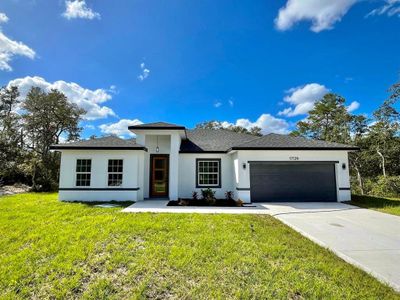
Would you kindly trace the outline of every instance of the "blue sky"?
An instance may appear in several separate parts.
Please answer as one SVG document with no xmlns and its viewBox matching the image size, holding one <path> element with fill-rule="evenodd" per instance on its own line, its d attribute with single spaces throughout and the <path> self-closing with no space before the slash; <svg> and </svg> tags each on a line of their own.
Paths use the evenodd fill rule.
<svg viewBox="0 0 400 300">
<path fill-rule="evenodd" d="M 46 89 L 59 88 L 74 102 L 88 111 L 84 123 L 84 136 L 114 133 L 126 136 L 126 126 L 140 122 L 166 121 L 192 127 L 198 122 L 214 119 L 244 126 L 260 125 L 264 132 L 287 132 L 293 129 L 296 122 L 307 117 L 307 112 L 324 93 L 330 91 L 343 95 L 354 113 L 369 114 L 386 98 L 389 86 L 400 79 L 400 0 L 357 1 L 353 0 L 212 1 L 154 1 L 119 0 L 115 5 L 112 1 L 82 0 L 63 1 L 25 0 L 1 0 L 0 8 L 0 85 L 18 85 L 23 95 L 33 84 Z"/>
</svg>

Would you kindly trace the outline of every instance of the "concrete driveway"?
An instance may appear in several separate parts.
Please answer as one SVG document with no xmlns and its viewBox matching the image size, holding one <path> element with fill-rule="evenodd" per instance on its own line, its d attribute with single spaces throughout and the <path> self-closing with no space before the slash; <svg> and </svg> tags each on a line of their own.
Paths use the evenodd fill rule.
<svg viewBox="0 0 400 300">
<path fill-rule="evenodd" d="M 339 203 L 263 203 L 262 206 L 268 209 L 270 214 L 315 242 L 331 250 L 344 260 L 363 269 L 380 280 L 388 284 L 400 292 L 400 217 Z"/>
</svg>

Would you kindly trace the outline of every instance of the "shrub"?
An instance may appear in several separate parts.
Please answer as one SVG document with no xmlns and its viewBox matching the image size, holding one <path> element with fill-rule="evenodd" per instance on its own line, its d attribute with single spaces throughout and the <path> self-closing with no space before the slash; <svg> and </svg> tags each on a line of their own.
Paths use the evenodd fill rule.
<svg viewBox="0 0 400 300">
<path fill-rule="evenodd" d="M 191 203 L 186 199 L 179 199 L 178 203 L 179 203 L 180 206 L 187 206 Z"/>
<path fill-rule="evenodd" d="M 204 201 L 210 205 L 211 205 L 215 204 L 216 200 L 215 195 L 215 191 L 214 191 L 209 188 L 205 189 L 203 189 L 201 190 L 202 198 Z"/>
<path fill-rule="evenodd" d="M 198 192 L 194 191 L 192 193 L 192 198 L 194 201 L 198 200 Z"/>
<path fill-rule="evenodd" d="M 226 191 L 225 196 L 225 197 L 227 201 L 231 201 L 234 200 L 233 197 L 233 192 L 231 191 Z"/>
<path fill-rule="evenodd" d="M 239 199 L 236 201 L 236 205 L 239 207 L 242 207 L 244 203 L 243 200 Z"/>
<path fill-rule="evenodd" d="M 400 176 L 388 176 L 386 177 L 380 176 L 374 180 L 368 180 L 365 185 L 366 185 L 366 189 L 368 194 L 370 195 L 388 197 L 396 197 L 400 196 Z"/>
</svg>

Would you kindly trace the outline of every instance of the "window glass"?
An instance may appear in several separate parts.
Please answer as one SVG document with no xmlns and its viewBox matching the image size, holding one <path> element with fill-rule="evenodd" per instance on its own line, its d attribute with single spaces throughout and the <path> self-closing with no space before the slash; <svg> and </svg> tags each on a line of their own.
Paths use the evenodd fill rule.
<svg viewBox="0 0 400 300">
<path fill-rule="evenodd" d="M 90 186 L 91 178 L 91 159 L 77 159 L 76 168 L 76 186 Z"/>
<path fill-rule="evenodd" d="M 122 185 L 123 175 L 123 160 L 117 159 L 110 159 L 108 162 L 108 186 L 120 186 Z"/>
<path fill-rule="evenodd" d="M 219 186 L 220 184 L 219 180 L 220 178 L 220 161 L 218 160 L 199 160 L 201 159 L 197 160 L 197 171 L 198 169 L 197 178 L 197 185 L 200 186 Z"/>
</svg>

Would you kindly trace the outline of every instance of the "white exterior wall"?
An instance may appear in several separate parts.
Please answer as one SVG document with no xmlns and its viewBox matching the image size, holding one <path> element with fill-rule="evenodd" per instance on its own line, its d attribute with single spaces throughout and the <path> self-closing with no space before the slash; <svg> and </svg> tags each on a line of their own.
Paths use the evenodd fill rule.
<svg viewBox="0 0 400 300">
<path fill-rule="evenodd" d="M 211 153 L 207 154 L 191 153 L 181 153 L 179 156 L 179 198 L 192 198 L 192 192 L 196 191 L 200 194 L 202 188 L 196 188 L 196 159 L 199 158 L 221 159 L 221 188 L 210 188 L 216 192 L 216 198 L 225 198 L 225 191 L 234 191 L 234 187 L 233 182 L 234 174 L 232 158 L 232 155 L 227 154 Z"/>
<path fill-rule="evenodd" d="M 143 198 L 142 182 L 143 178 L 139 173 L 143 168 L 143 161 L 144 151 L 140 150 L 63 150 L 61 156 L 60 179 L 60 184 L 59 199 L 65 201 L 135 201 Z M 76 187 L 76 163 L 77 159 L 92 159 L 91 178 L 91 183 L 90 187 Z M 108 187 L 108 159 L 123 159 L 123 182 L 121 187 Z M 130 189 L 139 187 L 138 191 L 117 191 L 114 189 Z M 111 188 L 115 190 L 88 190 L 91 189 L 105 189 Z M 78 190 L 61 190 L 63 189 L 80 189 Z M 87 190 L 82 190 L 85 188 L 90 188 Z"/>
<path fill-rule="evenodd" d="M 190 198 L 194 190 L 200 194 L 201 188 L 196 188 L 196 158 L 221 159 L 221 188 L 212 188 L 216 193 L 216 198 L 225 198 L 225 191 L 233 191 L 236 199 L 239 198 L 245 202 L 250 202 L 250 170 L 249 161 L 291 161 L 291 157 L 298 157 L 298 161 L 338 161 L 335 166 L 338 202 L 350 200 L 350 186 L 348 156 L 347 151 L 314 151 L 264 150 L 260 151 L 252 150 L 235 151 L 228 154 L 214 153 L 179 153 L 181 138 L 179 132 L 164 130 L 153 130 L 149 132 L 144 132 L 137 135 L 137 143 L 147 146 L 148 152 L 140 150 L 62 150 L 60 174 L 60 186 L 59 199 L 67 201 L 139 201 L 149 197 L 150 160 L 150 154 L 169 154 L 169 199 L 174 200 L 181 198 Z M 107 168 L 109 159 L 124 159 L 124 168 L 122 189 L 140 188 L 136 191 L 117 191 L 118 187 L 108 187 L 107 182 L 108 172 Z M 91 185 L 89 189 L 105 189 L 112 188 L 113 190 L 78 190 L 86 187 L 75 187 L 76 175 L 76 159 L 92 159 Z M 156 152 L 157 136 L 158 140 L 159 152 Z M 347 165 L 345 169 L 341 169 L 343 164 Z M 247 168 L 242 168 L 244 163 Z"/>
<path fill-rule="evenodd" d="M 335 165 L 336 180 L 338 201 L 348 201 L 351 197 L 351 193 L 349 189 L 350 185 L 348 157 L 348 153 L 345 151 L 334 151 L 326 150 L 322 151 L 278 150 L 273 151 L 267 150 L 263 151 L 243 150 L 241 151 L 237 151 L 233 158 L 235 168 L 235 176 L 234 187 L 237 191 L 237 197 L 241 199 L 245 202 L 250 202 L 250 170 L 249 161 L 291 161 L 290 157 L 298 157 L 298 161 L 339 161 Z M 346 166 L 346 169 L 342 169 L 343 162 Z M 246 169 L 243 168 L 243 163 L 246 163 Z"/>
</svg>

